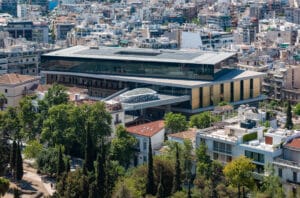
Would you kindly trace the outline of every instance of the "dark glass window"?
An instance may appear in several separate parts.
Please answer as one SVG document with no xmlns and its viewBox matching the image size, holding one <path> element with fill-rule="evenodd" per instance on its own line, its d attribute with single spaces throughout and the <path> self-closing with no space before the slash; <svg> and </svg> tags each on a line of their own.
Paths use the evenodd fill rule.
<svg viewBox="0 0 300 198">
<path fill-rule="evenodd" d="M 199 99 L 200 97 L 200 104 L 199 105 L 201 109 L 203 106 L 203 87 L 200 87 L 200 91 L 199 95 L 200 93 Z"/>
<path fill-rule="evenodd" d="M 263 163 L 264 163 L 264 155 L 259 153 L 248 151 L 246 149 L 245 154 L 245 156 L 251 159 L 256 162 Z"/>
<path fill-rule="evenodd" d="M 158 77 L 167 78 L 184 79 L 207 80 L 213 80 L 214 72 L 214 65 L 188 64 L 173 63 L 155 62 L 132 61 L 118 60 L 99 60 L 95 59 L 73 58 L 46 57 L 42 57 L 42 66 L 43 70 L 56 71 L 75 72 L 82 73 L 103 74 L 118 75 L 139 76 Z"/>
<path fill-rule="evenodd" d="M 297 182 L 297 172 L 293 172 L 293 181 L 296 182 Z"/>
<path fill-rule="evenodd" d="M 244 82 L 242 79 L 240 82 L 240 100 L 243 100 L 244 98 L 244 88 L 243 90 L 244 86 Z"/>
<path fill-rule="evenodd" d="M 232 81 L 230 84 L 230 102 L 233 102 L 234 100 L 234 84 Z"/>
<path fill-rule="evenodd" d="M 250 98 L 253 98 L 253 79 L 250 79 Z"/>
<path fill-rule="evenodd" d="M 278 168 L 278 176 L 281 177 L 282 177 L 282 169 L 280 168 Z"/>
</svg>

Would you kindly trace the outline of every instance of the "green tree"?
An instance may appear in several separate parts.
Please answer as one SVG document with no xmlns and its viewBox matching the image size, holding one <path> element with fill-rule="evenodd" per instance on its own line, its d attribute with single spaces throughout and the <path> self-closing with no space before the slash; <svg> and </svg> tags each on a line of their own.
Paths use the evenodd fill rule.
<svg viewBox="0 0 300 198">
<path fill-rule="evenodd" d="M 73 137 L 74 138 L 77 138 L 72 136 L 72 130 L 70 130 L 69 114 L 69 110 L 74 107 L 72 105 L 60 104 L 61 105 L 57 105 L 50 108 L 48 114 L 48 118 L 44 121 L 43 126 L 43 128 L 41 136 L 41 140 L 44 142 L 48 143 L 49 146 L 62 145 L 64 145 L 66 150 L 69 151 L 71 148 L 70 142 L 74 141 Z"/>
<path fill-rule="evenodd" d="M 19 143 L 17 147 L 16 158 L 16 166 L 15 175 L 15 179 L 19 181 L 20 180 L 22 179 L 23 175 L 23 162 L 21 152 L 21 147 Z"/>
<path fill-rule="evenodd" d="M 183 167 L 185 178 L 185 180 L 187 180 L 189 179 L 191 175 L 192 166 L 193 158 L 192 160 L 193 153 L 192 155 L 193 148 L 192 143 L 191 141 L 186 139 L 186 140 L 183 141 L 183 152 L 182 150 L 183 156 L 183 161 L 180 163 L 183 163 Z"/>
<path fill-rule="evenodd" d="M 299 116 L 300 114 L 300 103 L 297 103 L 297 104 L 294 109 L 294 113 Z"/>
<path fill-rule="evenodd" d="M 56 173 L 57 169 L 58 153 L 58 149 L 54 147 L 50 147 L 46 149 L 43 149 L 38 155 L 36 159 L 37 167 L 38 165 L 38 170 L 46 174 L 53 175 Z"/>
<path fill-rule="evenodd" d="M 148 167 L 147 163 L 142 165 L 134 168 L 125 175 L 125 177 L 121 177 L 118 181 L 114 190 L 114 194 L 119 191 L 122 186 L 122 184 L 126 184 L 126 186 L 130 192 L 131 196 L 135 198 L 144 197 L 146 196 L 147 189 Z M 172 189 L 173 185 L 174 173 L 174 164 L 172 160 L 170 160 L 164 156 L 157 156 L 153 159 L 154 191 L 158 190 L 158 185 L 160 182 L 160 178 L 159 176 L 162 172 L 162 184 L 164 188 L 164 193 L 165 197 L 171 196 Z M 153 196 L 148 194 L 147 196 Z"/>
<path fill-rule="evenodd" d="M 35 159 L 43 149 L 43 145 L 38 142 L 40 141 L 36 140 L 32 140 L 28 142 L 27 143 L 27 144 L 23 151 L 25 158 L 30 159 Z"/>
<path fill-rule="evenodd" d="M 9 180 L 6 179 L 2 177 L 0 177 L 0 197 L 4 196 L 9 189 Z"/>
<path fill-rule="evenodd" d="M 105 197 L 106 193 L 106 174 L 105 169 L 106 155 L 106 151 L 104 147 L 104 144 L 102 144 L 101 147 L 101 151 L 97 156 L 97 158 L 95 167 L 95 177 L 96 191 L 99 197 Z"/>
<path fill-rule="evenodd" d="M 105 169 L 106 175 L 106 192 L 108 197 L 112 197 L 111 196 L 113 193 L 114 187 L 115 189 L 116 182 L 119 178 L 125 175 L 125 171 L 124 167 L 120 165 L 118 161 L 115 161 L 108 157 L 107 156 L 106 165 L 106 171 Z"/>
<path fill-rule="evenodd" d="M 84 173 L 86 173 L 90 172 L 94 170 L 94 165 L 93 165 L 95 153 L 94 143 L 93 143 L 89 128 L 88 128 L 86 132 L 86 136 L 85 151 L 84 165 L 83 167 Z"/>
<path fill-rule="evenodd" d="M 19 112 L 18 112 L 20 123 L 22 133 L 24 137 L 30 140 L 34 139 L 36 135 L 37 132 L 35 127 L 36 113 L 34 107 L 32 103 L 32 98 L 27 96 L 23 98 L 22 98 L 19 104 Z"/>
<path fill-rule="evenodd" d="M 9 147 L 11 147 L 8 143 L 8 141 L 0 136 L 0 157 L 1 155 L 0 160 L 0 176 L 5 174 L 7 167 L 10 161 L 10 152 L 11 148 Z M 0 133 L 1 135 L 1 131 Z"/>
<path fill-rule="evenodd" d="M 241 157 L 236 158 L 226 165 L 223 171 L 227 181 L 233 186 L 238 188 L 238 197 L 240 198 L 241 196 L 241 187 L 243 192 L 243 197 L 247 196 L 246 195 L 245 188 L 247 188 L 251 189 L 253 186 L 254 182 L 253 178 L 252 173 L 255 167 L 252 163 L 252 161 L 244 156 L 239 156 Z"/>
<path fill-rule="evenodd" d="M 14 140 L 11 148 L 10 157 L 10 168 L 12 172 L 13 176 L 15 171 L 16 167 L 17 151 L 18 148 L 16 147 L 18 147 L 16 141 Z"/>
<path fill-rule="evenodd" d="M 63 159 L 62 146 L 59 146 L 58 158 L 57 163 L 57 168 L 56 177 L 58 178 L 64 173 L 65 169 L 65 167 L 66 167 Z"/>
<path fill-rule="evenodd" d="M 146 194 L 148 194 L 155 195 L 154 188 L 154 179 L 153 164 L 152 147 L 151 138 L 149 138 L 148 147 L 148 170 L 147 177 L 146 190 Z"/>
<path fill-rule="evenodd" d="M 163 169 L 161 166 L 160 171 L 160 181 L 158 185 L 157 194 L 157 196 L 155 197 L 160 198 L 165 198 L 165 195 L 163 183 L 163 178 L 162 171 L 163 173 Z"/>
<path fill-rule="evenodd" d="M 87 116 L 86 126 L 90 126 L 91 133 L 94 140 L 98 141 L 104 138 L 111 135 L 111 122 L 112 118 L 109 112 L 106 111 L 106 107 L 104 102 L 98 102 L 94 104 L 89 106 L 88 117 Z"/>
<path fill-rule="evenodd" d="M 176 163 L 176 149 L 178 148 L 180 152 L 179 153 L 179 154 L 181 169 L 183 172 L 183 174 L 185 177 L 186 182 L 187 180 L 191 174 L 192 166 L 192 160 L 193 162 L 192 155 L 193 157 L 192 152 L 193 148 L 192 143 L 191 141 L 186 139 L 186 140 L 183 141 L 183 144 L 178 144 L 178 143 L 173 141 L 169 141 L 165 142 L 165 145 L 168 146 L 167 153 L 166 151 L 165 155 L 167 158 L 175 163 Z"/>
<path fill-rule="evenodd" d="M 190 121 L 190 126 L 193 127 L 197 127 L 199 129 L 207 128 L 211 126 L 211 124 L 219 120 L 216 116 L 214 116 L 209 112 L 205 112 L 191 116 Z"/>
<path fill-rule="evenodd" d="M 270 164 L 268 164 L 266 168 L 267 176 L 264 177 L 263 182 L 263 188 L 262 186 L 263 194 L 265 195 L 274 198 L 284 198 L 285 196 L 279 177 L 275 175 L 275 171 L 273 166 Z"/>
<path fill-rule="evenodd" d="M 197 174 L 200 176 L 204 176 L 207 180 L 210 177 L 211 173 L 211 164 L 212 162 L 209 155 L 207 153 L 207 147 L 204 142 L 201 142 L 199 146 L 196 150 L 197 166 Z"/>
<path fill-rule="evenodd" d="M 169 132 L 174 133 L 184 131 L 188 129 L 188 123 L 185 116 L 184 115 L 170 112 L 166 114 L 164 118 L 165 122 L 165 126 Z"/>
<path fill-rule="evenodd" d="M 181 171 L 180 162 L 179 155 L 178 142 L 176 145 L 176 155 L 175 170 L 173 189 L 173 193 L 174 193 L 181 190 L 182 189 L 181 186 Z"/>
<path fill-rule="evenodd" d="M 216 197 L 220 196 L 218 195 L 217 186 L 222 183 L 225 183 L 224 179 L 223 168 L 222 164 L 218 161 L 213 160 L 211 164 L 211 174 L 210 179 L 211 181 L 212 197 Z"/>
<path fill-rule="evenodd" d="M 2 111 L 4 108 L 4 104 L 8 103 L 7 102 L 7 100 L 6 96 L 2 93 L 0 93 L 0 107 Z"/>
<path fill-rule="evenodd" d="M 119 187 L 117 191 L 112 197 L 115 198 L 132 198 L 131 192 L 130 191 L 127 186 L 127 184 L 126 186 L 123 182 L 120 187 Z"/>
<path fill-rule="evenodd" d="M 49 108 L 55 105 L 65 104 L 69 101 L 69 97 L 67 93 L 66 92 L 67 88 L 62 85 L 58 84 L 53 84 L 52 87 L 49 88 L 47 93 L 45 95 L 44 100 Z"/>
<path fill-rule="evenodd" d="M 22 138 L 20 132 L 20 124 L 18 116 L 17 109 L 14 107 L 8 107 L 4 113 L 2 119 L 2 121 L 1 126 L 3 134 L 5 137 L 9 137 L 10 139 L 14 139 L 19 140 Z"/>
<path fill-rule="evenodd" d="M 116 136 L 112 141 L 112 158 L 113 160 L 117 160 L 120 164 L 121 165 L 127 169 L 129 167 L 130 163 L 134 156 L 135 152 L 135 150 L 134 149 L 137 143 L 137 139 L 128 133 L 125 128 L 121 125 L 118 125 L 116 131 Z"/>
<path fill-rule="evenodd" d="M 292 113 L 291 105 L 289 100 L 288 99 L 288 104 L 286 112 L 286 121 L 285 128 L 289 129 L 289 130 L 293 128 Z"/>
<path fill-rule="evenodd" d="M 75 169 L 77 170 L 67 173 L 67 174 L 64 185 L 65 185 L 64 188 L 61 187 L 63 180 L 60 180 L 57 184 L 57 189 L 64 189 L 63 191 L 61 190 L 57 191 L 58 197 L 72 197 L 76 198 L 83 197 L 88 197 L 88 177 L 82 173 L 81 169 Z"/>
</svg>

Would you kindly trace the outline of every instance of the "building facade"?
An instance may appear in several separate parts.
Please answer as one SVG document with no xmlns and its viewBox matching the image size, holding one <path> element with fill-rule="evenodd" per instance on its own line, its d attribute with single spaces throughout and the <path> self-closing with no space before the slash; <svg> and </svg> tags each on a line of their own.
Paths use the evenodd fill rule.
<svg viewBox="0 0 300 198">
<path fill-rule="evenodd" d="M 42 72 L 46 78 L 46 82 L 51 84 L 55 82 L 68 85 L 74 85 L 88 88 L 90 95 L 104 98 L 125 88 L 131 89 L 140 88 L 149 88 L 154 90 L 161 94 L 165 94 L 175 96 L 189 96 L 189 100 L 179 103 L 171 105 L 172 110 L 190 114 L 197 113 L 209 109 L 211 109 L 221 101 L 226 101 L 236 105 L 244 103 L 255 102 L 263 99 L 261 92 L 261 80 L 264 75 L 263 73 L 228 68 L 236 63 L 236 57 L 234 53 L 221 53 L 215 52 L 163 50 L 134 49 L 126 48 L 108 48 L 92 49 L 88 47 L 77 46 L 66 49 L 46 54 L 42 56 Z"/>
<path fill-rule="evenodd" d="M 7 106 L 12 106 L 14 107 L 19 105 L 19 102 L 23 96 L 33 93 L 34 89 L 38 86 L 40 79 L 40 77 L 30 76 L 26 75 L 12 74 L 5 74 L 0 76 L 0 93 L 4 94 L 7 100 L 7 101 L 4 106 L 4 108 L 9 107 Z"/>
</svg>

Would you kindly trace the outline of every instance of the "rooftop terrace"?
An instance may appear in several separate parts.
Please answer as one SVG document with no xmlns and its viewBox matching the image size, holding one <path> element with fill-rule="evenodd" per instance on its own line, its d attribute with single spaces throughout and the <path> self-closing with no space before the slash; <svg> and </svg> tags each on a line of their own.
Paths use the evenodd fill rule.
<svg viewBox="0 0 300 198">
<path fill-rule="evenodd" d="M 223 52 L 211 52 L 197 51 L 188 50 L 190 51 L 178 50 L 155 50 L 151 49 L 129 48 L 106 47 L 96 48 L 92 48 L 85 46 L 75 46 L 69 48 L 56 51 L 43 55 L 46 56 L 59 57 L 82 58 L 104 59 L 109 60 L 139 61 L 158 62 L 182 63 L 201 64 L 208 64 L 213 65 L 225 60 L 231 57 L 235 56 L 235 53 Z"/>
</svg>

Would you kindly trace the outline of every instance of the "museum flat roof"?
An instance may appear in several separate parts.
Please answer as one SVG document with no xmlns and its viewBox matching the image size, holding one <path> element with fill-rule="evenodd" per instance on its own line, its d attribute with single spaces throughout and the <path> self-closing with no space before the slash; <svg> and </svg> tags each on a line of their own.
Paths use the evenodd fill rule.
<svg viewBox="0 0 300 198">
<path fill-rule="evenodd" d="M 110 60 L 138 61 L 155 62 L 181 63 L 202 64 L 207 64 L 214 65 L 235 55 L 235 53 L 223 52 L 207 52 L 195 50 L 156 50 L 152 49 L 130 48 L 108 47 L 91 48 L 87 46 L 82 46 L 78 45 L 80 46 L 76 46 L 60 50 L 51 52 L 43 55 L 45 57 L 53 57 L 84 58 Z"/>
</svg>

